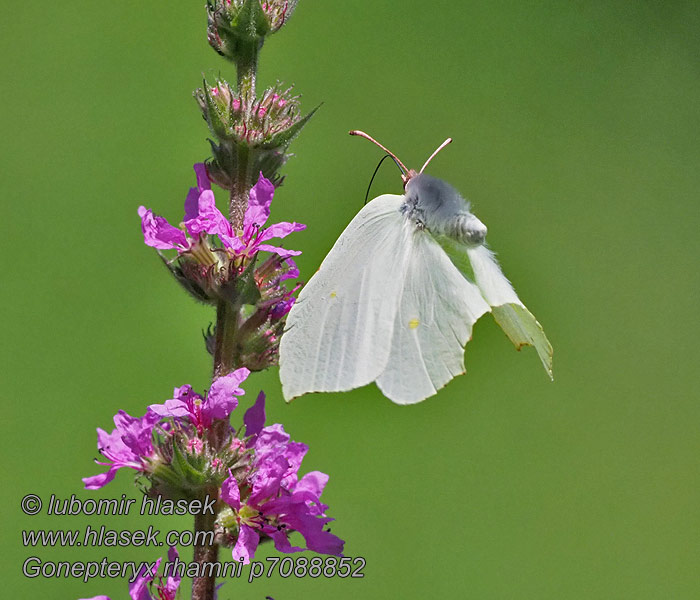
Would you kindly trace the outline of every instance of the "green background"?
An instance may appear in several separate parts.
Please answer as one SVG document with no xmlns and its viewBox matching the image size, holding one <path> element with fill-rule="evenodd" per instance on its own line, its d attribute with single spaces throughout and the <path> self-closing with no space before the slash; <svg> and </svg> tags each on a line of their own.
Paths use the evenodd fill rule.
<svg viewBox="0 0 700 600">
<path fill-rule="evenodd" d="M 346 133 L 351 128 L 368 130 L 415 168 L 449 134 L 455 141 L 429 168 L 469 197 L 521 298 L 543 324 L 555 348 L 555 382 L 550 384 L 531 348 L 517 354 L 489 317 L 478 322 L 466 353 L 468 372 L 431 399 L 412 407 L 394 406 L 372 386 L 346 394 L 312 395 L 284 405 L 276 369 L 250 377 L 246 405 L 262 387 L 268 394 L 269 422 L 282 422 L 295 439 L 311 445 L 302 470 L 322 470 L 332 475 L 325 496 L 348 555 L 366 557 L 365 579 L 228 581 L 221 598 L 538 598 L 696 598 L 700 596 L 700 405 L 698 401 L 699 193 L 700 10 L 695 2 L 434 2 L 374 0 L 326 2 L 302 1 L 289 25 L 269 40 L 261 56 L 260 84 L 295 83 L 306 109 L 325 104 L 294 144 L 285 185 L 277 192 L 271 219 L 304 221 L 309 229 L 287 241 L 305 252 L 298 262 L 307 280 L 360 206 L 380 151 Z M 76 599 L 106 593 L 114 600 L 128 597 L 125 581 L 25 580 L 19 566 L 32 553 L 46 560 L 154 560 L 159 549 L 23 548 L 21 528 L 82 528 L 88 523 L 122 529 L 188 529 L 187 518 L 24 516 L 19 507 L 21 496 L 139 497 L 125 471 L 102 492 L 83 492 L 80 478 L 95 473 L 95 426 L 111 429 L 111 417 L 120 407 L 136 415 L 186 381 L 205 389 L 211 367 L 200 336 L 213 314 L 181 293 L 142 239 L 136 209 L 142 203 L 178 223 L 194 163 L 208 157 L 207 129 L 190 94 L 204 74 L 234 78 L 234 71 L 206 45 L 204 2 L 6 3 L 2 47 L 2 342 L 2 597 Z M 372 194 L 401 191 L 398 174 L 389 163 L 375 181 Z"/>
</svg>

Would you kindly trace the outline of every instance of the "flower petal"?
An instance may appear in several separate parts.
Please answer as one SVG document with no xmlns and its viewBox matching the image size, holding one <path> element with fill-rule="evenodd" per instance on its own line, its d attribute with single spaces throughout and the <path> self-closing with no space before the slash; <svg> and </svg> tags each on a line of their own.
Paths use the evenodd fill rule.
<svg viewBox="0 0 700 600">
<path fill-rule="evenodd" d="M 309 549 L 319 553 L 342 556 L 344 541 L 333 534 L 323 529 L 326 524 L 333 519 L 315 516 L 310 513 L 309 508 L 305 501 L 301 499 L 297 499 L 293 497 L 279 498 L 268 503 L 264 507 L 266 514 L 271 513 L 284 514 L 281 520 L 303 535 Z"/>
<path fill-rule="evenodd" d="M 264 528 L 265 534 L 273 540 L 275 547 L 279 552 L 288 553 L 300 552 L 305 550 L 303 547 L 293 546 L 290 543 L 286 532 L 270 526 Z"/>
<path fill-rule="evenodd" d="M 169 224 L 165 218 L 153 214 L 151 210 L 142 206 L 138 208 L 138 213 L 142 221 L 142 231 L 146 245 L 162 250 L 173 249 L 177 248 L 181 250 L 189 248 L 189 242 L 183 231 Z"/>
<path fill-rule="evenodd" d="M 289 297 L 279 302 L 273 306 L 270 312 L 270 316 L 272 320 L 277 320 L 282 319 L 285 315 L 289 313 L 297 298 L 290 296 Z"/>
<path fill-rule="evenodd" d="M 300 255 L 302 252 L 300 251 L 290 250 L 266 244 L 261 244 L 258 246 L 258 250 L 261 250 L 275 253 L 284 258 Z"/>
<path fill-rule="evenodd" d="M 294 260 L 290 258 L 286 258 L 287 269 L 284 274 L 280 277 L 280 282 L 288 279 L 294 279 L 300 277 L 300 272 Z"/>
<path fill-rule="evenodd" d="M 169 575 L 166 582 L 165 589 L 171 593 L 171 597 L 174 598 L 181 582 L 181 577 L 176 569 L 172 569 L 175 571 L 173 575 Z M 175 563 L 175 561 L 179 559 L 179 555 L 175 546 L 170 546 L 168 552 L 168 560 L 170 564 Z"/>
<path fill-rule="evenodd" d="M 129 584 L 129 594 L 132 600 L 151 600 L 151 596 L 147 585 L 152 581 L 156 572 L 160 565 L 162 559 L 159 558 L 154 565 L 149 564 L 150 569 L 145 566 L 142 566 L 135 581 Z"/>
<path fill-rule="evenodd" d="M 188 416 L 190 413 L 183 401 L 174 399 L 170 399 L 161 404 L 154 404 L 149 406 L 149 409 L 156 414 L 162 417 L 170 417 L 179 418 Z"/>
<path fill-rule="evenodd" d="M 244 218 L 244 236 L 247 241 L 252 236 L 257 228 L 261 227 L 266 223 L 270 213 L 270 206 L 274 193 L 274 185 L 260 173 L 258 181 L 250 191 L 248 205 Z"/>
<path fill-rule="evenodd" d="M 105 485 L 113 480 L 120 466 L 111 466 L 107 472 L 90 477 L 82 478 L 84 483 L 85 489 L 93 490 L 102 488 Z"/>
<path fill-rule="evenodd" d="M 198 190 L 202 191 L 211 189 L 211 185 L 207 170 L 205 163 L 197 163 L 192 166 L 196 175 Z"/>
<path fill-rule="evenodd" d="M 294 488 L 294 492 L 311 492 L 316 498 L 320 498 L 325 487 L 329 479 L 328 475 L 319 471 L 314 471 L 306 474 L 300 479 Z"/>
<path fill-rule="evenodd" d="M 247 368 L 240 368 L 222 377 L 217 378 L 212 384 L 207 396 L 206 407 L 207 412 L 211 418 L 218 419 L 222 419 L 227 418 L 230 414 L 238 405 L 238 401 L 235 396 L 245 394 L 244 390 L 238 385 L 247 378 L 250 372 Z"/>
<path fill-rule="evenodd" d="M 184 219 L 185 221 L 194 219 L 198 216 L 199 210 L 198 201 L 199 197 L 203 191 L 211 189 L 211 186 L 206 169 L 206 165 L 203 163 L 196 163 L 193 167 L 196 174 L 197 182 L 197 187 L 190 188 L 185 203 L 185 212 Z"/>
<path fill-rule="evenodd" d="M 217 235 L 232 236 L 232 229 L 230 224 L 226 218 L 217 208 L 213 191 L 209 190 L 205 190 L 198 196 L 198 206 L 197 217 L 185 220 L 185 226 L 192 237 L 196 237 L 203 232 L 213 235 Z"/>
<path fill-rule="evenodd" d="M 253 558 L 259 542 L 259 534 L 253 529 L 245 525 L 241 525 L 236 544 L 233 549 L 232 554 L 233 561 L 239 561 L 242 557 L 243 561 L 243 564 L 249 564 L 251 559 Z"/>
<path fill-rule="evenodd" d="M 260 504 L 271 498 L 276 497 L 280 490 L 281 482 L 283 477 L 288 470 L 289 464 L 287 460 L 282 456 L 276 456 L 265 460 L 257 465 L 257 470 L 253 477 L 253 482 L 252 491 L 250 496 L 248 502 L 255 505 Z"/>
<path fill-rule="evenodd" d="M 246 436 L 253 436 L 253 443 L 264 426 L 266 417 L 265 410 L 265 395 L 263 391 L 261 391 L 258 396 L 255 403 L 247 410 L 244 416 L 244 422 L 246 429 Z"/>
<path fill-rule="evenodd" d="M 293 222 L 281 222 L 272 225 L 264 230 L 260 235 L 258 239 L 260 241 L 266 241 L 275 238 L 283 238 L 296 231 L 301 231 L 307 228 L 305 224 Z"/>
<path fill-rule="evenodd" d="M 240 492 L 236 478 L 231 473 L 230 476 L 223 482 L 221 492 L 221 498 L 235 510 L 239 510 L 241 505 L 240 500 Z"/>
<path fill-rule="evenodd" d="M 151 454 L 152 450 L 152 445 L 151 441 L 153 426 L 160 420 L 160 416 L 148 410 L 143 417 L 139 418 L 133 417 L 124 411 L 120 409 L 114 419 L 116 430 L 121 433 L 121 438 L 126 447 L 136 456 L 146 456 Z"/>
<path fill-rule="evenodd" d="M 235 235 L 227 235 L 219 234 L 219 237 L 225 247 L 232 251 L 235 254 L 239 255 L 245 253 L 247 248 L 245 243 L 241 239 Z"/>
</svg>

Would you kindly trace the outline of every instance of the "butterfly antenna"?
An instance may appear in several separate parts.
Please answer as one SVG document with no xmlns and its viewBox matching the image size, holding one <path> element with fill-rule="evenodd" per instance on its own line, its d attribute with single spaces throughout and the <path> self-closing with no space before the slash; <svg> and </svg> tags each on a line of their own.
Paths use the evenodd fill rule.
<svg viewBox="0 0 700 600">
<path fill-rule="evenodd" d="M 396 155 L 390 151 L 384 146 L 373 138 L 364 132 L 357 130 L 353 130 L 349 132 L 350 135 L 363 137 L 376 145 L 382 149 L 388 155 L 393 158 L 395 162 L 400 168 L 403 172 L 402 175 L 402 179 L 406 182 L 410 176 L 409 171 Z"/>
<path fill-rule="evenodd" d="M 373 181 L 378 171 L 385 159 L 390 158 L 395 161 L 394 162 L 401 171 L 401 168 L 394 156 L 387 154 L 385 154 L 380 160 L 370 180 L 367 190 L 364 202 L 366 206 L 369 195 Z M 402 175 L 403 178 L 403 172 Z"/>
<path fill-rule="evenodd" d="M 432 154 L 428 159 L 420 170 L 419 173 L 423 173 L 423 172 L 427 166 L 436 155 L 446 146 L 452 142 L 452 138 L 447 138 Z"/>
</svg>

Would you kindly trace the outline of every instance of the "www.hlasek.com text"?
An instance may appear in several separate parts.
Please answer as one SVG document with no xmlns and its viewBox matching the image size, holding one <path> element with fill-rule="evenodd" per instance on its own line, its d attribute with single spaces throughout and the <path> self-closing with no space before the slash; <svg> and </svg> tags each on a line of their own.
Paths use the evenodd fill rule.
<svg viewBox="0 0 700 600">
<path fill-rule="evenodd" d="M 84 531 L 79 529 L 51 530 L 46 529 L 28 530 L 22 530 L 22 540 L 25 547 L 122 547 L 202 546 L 214 544 L 214 531 L 171 530 L 163 533 L 159 529 L 155 529 L 152 525 L 143 530 L 115 530 L 102 526 L 94 528 L 88 525 Z"/>
</svg>

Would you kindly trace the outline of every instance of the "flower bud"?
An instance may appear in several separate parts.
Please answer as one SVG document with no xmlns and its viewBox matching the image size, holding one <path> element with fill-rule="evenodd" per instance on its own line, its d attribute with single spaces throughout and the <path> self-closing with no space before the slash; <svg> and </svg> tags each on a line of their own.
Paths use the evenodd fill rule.
<svg viewBox="0 0 700 600">
<path fill-rule="evenodd" d="M 296 6 L 298 0 L 267 0 L 262 2 L 258 0 L 207 0 L 207 7 L 208 26 L 207 31 L 209 43 L 219 54 L 233 60 L 252 46 L 258 49 L 263 45 L 265 37 L 277 31 L 288 21 Z"/>
<path fill-rule="evenodd" d="M 233 448 L 231 443 L 226 443 L 216 450 L 192 428 L 175 427 L 169 434 L 158 436 L 154 444 L 159 456 L 157 460 L 153 461 L 152 468 L 142 475 L 148 483 L 146 493 L 153 497 L 161 496 L 170 499 L 186 499 L 191 500 L 200 498 L 205 490 L 218 487 L 231 474 L 241 473 L 242 478 L 249 470 L 250 457 Z M 232 430 L 229 435 L 233 436 Z"/>
<path fill-rule="evenodd" d="M 314 113 L 315 109 L 305 116 L 301 114 L 299 96 L 292 95 L 292 88 L 285 89 L 279 84 L 265 90 L 259 98 L 237 93 L 225 80 L 217 80 L 213 87 L 206 83 L 193 93 L 212 134 L 219 140 L 219 144 L 211 142 L 214 159 L 206 167 L 212 180 L 225 190 L 234 187 L 230 174 L 238 172 L 238 161 L 241 151 L 248 157 L 248 163 L 253 173 L 260 172 L 278 186 L 281 180 L 277 172 L 291 155 L 286 153 L 287 147 Z"/>
</svg>

